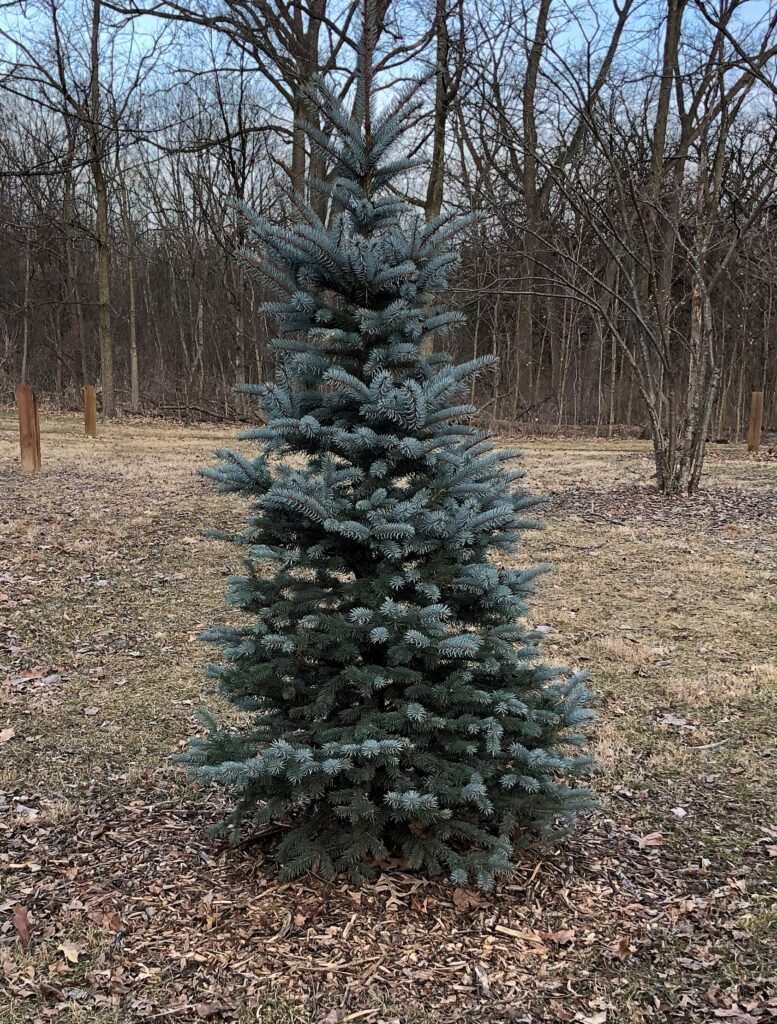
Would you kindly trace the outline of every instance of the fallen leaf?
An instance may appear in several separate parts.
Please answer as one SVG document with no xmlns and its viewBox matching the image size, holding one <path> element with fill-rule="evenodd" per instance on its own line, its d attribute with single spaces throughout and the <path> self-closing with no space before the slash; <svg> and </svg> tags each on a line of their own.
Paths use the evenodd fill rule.
<svg viewBox="0 0 777 1024">
<path fill-rule="evenodd" d="M 585 1016 L 581 1018 L 583 1024 L 606 1024 L 608 1018 L 606 1011 L 600 1011 L 591 1016 Z"/>
<path fill-rule="evenodd" d="M 98 910 L 90 912 L 88 916 L 93 922 L 106 931 L 116 933 L 122 931 L 122 923 L 120 915 L 116 911 L 108 912 Z"/>
<path fill-rule="evenodd" d="M 14 805 L 14 812 L 27 823 L 32 822 L 39 817 L 40 813 L 39 809 L 17 802 Z"/>
<path fill-rule="evenodd" d="M 480 906 L 481 902 L 478 897 L 463 888 L 458 887 L 453 890 L 453 902 L 455 907 L 459 912 L 464 913 Z"/>
<path fill-rule="evenodd" d="M 13 681 L 26 681 L 39 679 L 43 677 L 44 673 L 42 669 L 28 669 L 19 674 Z"/>
<path fill-rule="evenodd" d="M 38 987 L 39 994 L 45 998 L 61 1001 L 66 999 L 63 990 L 46 982 L 41 982 Z"/>
<path fill-rule="evenodd" d="M 30 922 L 27 908 L 20 904 L 17 904 L 12 907 L 12 915 L 11 922 L 19 937 L 20 944 L 24 950 L 29 944 L 31 935 L 32 927 Z"/>
<path fill-rule="evenodd" d="M 66 960 L 67 960 L 71 963 L 78 963 L 81 949 L 78 945 L 68 940 L 64 940 L 58 947 L 62 952 Z"/>
<path fill-rule="evenodd" d="M 559 945 L 565 945 L 574 941 L 576 931 L 569 929 L 546 933 L 546 937 L 551 941 Z"/>
<path fill-rule="evenodd" d="M 0 743 L 5 743 L 9 741 L 16 735 L 15 730 L 11 727 L 1 730 L 0 731 Z"/>
<path fill-rule="evenodd" d="M 326 1015 L 318 1020 L 315 1024 L 341 1024 L 347 1015 L 347 1011 L 342 1008 L 332 1008 Z"/>
<path fill-rule="evenodd" d="M 658 719 L 658 723 L 665 726 L 691 730 L 695 730 L 697 727 L 685 719 L 672 714 L 668 713 L 663 715 Z"/>
<path fill-rule="evenodd" d="M 553 1015 L 553 1019 L 558 1021 L 567 1022 L 574 1020 L 574 1015 L 572 1011 L 566 1008 L 557 1000 L 551 1000 L 549 1006 L 550 1011 Z"/>
<path fill-rule="evenodd" d="M 637 840 L 640 849 L 655 847 L 659 847 L 664 845 L 664 838 L 661 832 L 653 832 Z"/>
<path fill-rule="evenodd" d="M 195 1010 L 199 1017 L 204 1019 L 216 1016 L 230 1010 L 234 1009 L 233 1005 L 220 1001 L 207 1003 L 205 1002 L 196 1003 Z"/>
</svg>

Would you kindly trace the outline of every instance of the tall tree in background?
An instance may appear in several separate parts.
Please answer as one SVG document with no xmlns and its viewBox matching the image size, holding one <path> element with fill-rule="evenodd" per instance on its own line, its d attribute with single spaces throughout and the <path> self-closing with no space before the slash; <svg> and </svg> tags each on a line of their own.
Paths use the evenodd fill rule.
<svg viewBox="0 0 777 1024">
<path fill-rule="evenodd" d="M 244 533 L 233 539 L 248 552 L 247 575 L 233 584 L 229 599 L 249 620 L 242 626 L 217 628 L 209 635 L 224 649 L 226 664 L 214 670 L 223 694 L 252 719 L 242 730 L 211 728 L 210 736 L 193 742 L 188 758 L 197 779 L 226 785 L 238 799 L 229 823 L 286 821 L 289 826 L 275 853 L 288 877 L 316 868 L 327 877 L 342 870 L 358 876 L 391 851 L 406 857 L 411 866 L 489 887 L 495 874 L 509 871 L 512 850 L 538 831 L 549 830 L 590 803 L 590 791 L 572 784 L 589 766 L 580 727 L 591 717 L 585 681 L 538 662 L 537 635 L 519 622 L 539 569 L 501 569 L 489 555 L 514 551 L 523 530 L 538 525 L 525 515 L 536 502 L 516 486 L 521 474 L 509 465 L 517 453 L 494 447 L 489 434 L 466 423 L 474 408 L 462 400 L 488 357 L 455 366 L 445 354 L 424 355 L 423 342 L 461 319 L 430 301 L 457 262 L 449 246 L 469 221 L 445 214 L 428 221 L 397 195 L 396 181 L 414 162 L 390 152 L 413 114 L 413 96 L 405 94 L 378 115 L 373 108 L 373 71 L 366 43 L 352 116 L 332 94 L 324 106 L 334 134 L 314 134 L 335 168 L 330 181 L 316 183 L 337 209 L 328 228 L 311 204 L 299 200 L 295 222 L 287 230 L 248 215 L 253 250 L 245 252 L 246 265 L 286 297 L 272 306 L 281 334 L 273 343 L 282 360 L 274 383 L 249 388 L 262 402 L 267 425 L 246 435 L 262 442 L 262 453 L 251 461 L 231 451 L 211 474 L 223 488 L 250 498 L 254 508 Z"/>
<path fill-rule="evenodd" d="M 452 13 L 449 7 L 449 0 L 436 0 L 432 28 L 434 39 L 434 63 L 433 67 L 434 95 L 432 115 L 432 139 L 427 187 L 425 196 L 424 211 L 427 220 L 432 220 L 441 213 L 444 196 L 446 153 L 446 129 L 451 109 L 456 100 L 464 69 L 465 29 L 465 16 L 463 0 L 455 0 Z M 455 35 L 452 41 L 449 21 L 453 12 L 455 16 Z"/>
<path fill-rule="evenodd" d="M 331 0 L 290 0 L 258 0 L 250 5 L 237 0 L 200 0 L 190 3 L 167 0 L 147 6 L 140 0 L 112 4 L 113 9 L 131 17 L 149 15 L 165 21 L 202 28 L 223 36 L 245 64 L 258 72 L 283 101 L 290 116 L 277 122 L 276 128 L 289 140 L 290 156 L 286 167 L 292 188 L 300 194 L 304 194 L 308 173 L 322 176 L 316 163 L 323 155 L 309 146 L 306 126 L 317 121 L 318 111 L 313 99 L 317 81 L 337 69 L 350 40 L 350 31 L 359 0 L 344 0 L 335 8 Z M 378 10 L 384 14 L 388 0 L 383 0 Z"/>
<path fill-rule="evenodd" d="M 65 318 L 73 335 L 76 324 L 81 350 L 82 384 L 87 383 L 87 361 L 84 347 L 83 302 L 79 292 L 73 236 L 77 225 L 76 176 L 79 165 L 87 167 L 91 178 L 92 224 L 81 229 L 93 239 L 102 406 L 105 418 L 116 416 L 111 262 L 114 237 L 111 227 L 112 173 L 110 154 L 115 143 L 117 160 L 127 143 L 130 105 L 158 56 L 157 40 L 148 36 L 136 56 L 131 40 L 120 40 L 121 27 L 105 23 L 103 0 L 78 0 L 70 6 L 55 0 L 38 0 L 28 9 L 18 2 L 7 5 L 14 18 L 0 29 L 4 86 L 9 92 L 40 107 L 47 122 L 60 121 L 63 130 L 48 149 L 45 163 L 35 168 L 31 175 L 63 180 L 61 231 L 66 269 Z"/>
<path fill-rule="evenodd" d="M 557 37 L 569 29 L 569 6 L 556 0 L 540 0 L 517 11 L 510 0 L 476 11 L 466 76 L 467 90 L 458 111 L 458 133 L 466 158 L 478 172 L 477 204 L 504 220 L 508 240 L 519 266 L 504 304 L 515 309 L 511 329 L 515 360 L 501 372 L 510 374 L 509 389 L 515 395 L 514 410 L 531 401 L 537 358 L 534 345 L 541 294 L 547 290 L 546 249 L 557 195 L 553 177 L 566 171 L 574 176 L 586 157 L 587 112 L 594 106 L 609 81 L 621 41 L 636 4 L 631 0 L 615 6 L 614 17 L 598 17 L 592 30 L 573 13 L 581 42 L 578 51 L 567 52 L 557 44 Z M 561 331 L 553 331 L 550 339 L 552 384 L 561 391 L 559 370 L 563 360 Z M 553 110 L 563 110 L 563 116 L 556 117 Z"/>
<path fill-rule="evenodd" d="M 553 182 L 565 201 L 587 227 L 606 256 L 605 269 L 582 258 L 563 257 L 560 266 L 593 287 L 593 302 L 621 345 L 638 383 L 653 445 L 658 488 L 665 493 L 693 493 L 699 485 L 714 406 L 722 379 L 724 334 L 715 323 L 712 299 L 741 243 L 773 202 L 773 175 L 777 138 L 772 114 L 749 102 L 760 72 L 777 56 L 777 13 L 754 25 L 737 23 L 738 0 L 725 1 L 720 8 L 721 24 L 710 29 L 687 0 L 667 0 L 662 52 L 638 104 L 632 82 L 610 83 L 606 104 L 597 102 L 581 110 L 589 146 L 599 159 L 599 170 L 583 178 L 565 168 L 552 169 Z M 747 137 L 748 160 L 733 160 L 742 131 Z M 623 322 L 613 321 L 613 299 L 617 299 Z M 735 32 L 740 44 L 731 44 Z"/>
<path fill-rule="evenodd" d="M 106 174 L 107 134 L 103 120 L 100 69 L 101 0 L 92 0 L 88 102 L 86 113 L 90 167 L 94 184 L 96 213 L 95 220 L 96 270 L 98 297 L 102 411 L 105 418 L 113 418 L 116 413 L 116 408 L 113 366 L 113 341 L 111 319 L 111 295 L 110 284 L 111 238 L 109 227 L 108 184 Z"/>
</svg>

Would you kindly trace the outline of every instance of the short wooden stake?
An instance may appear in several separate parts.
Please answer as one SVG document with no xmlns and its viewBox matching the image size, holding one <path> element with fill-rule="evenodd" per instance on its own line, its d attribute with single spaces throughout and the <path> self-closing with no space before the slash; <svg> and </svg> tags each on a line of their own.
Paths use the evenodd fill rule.
<svg viewBox="0 0 777 1024">
<path fill-rule="evenodd" d="M 84 409 L 85 431 L 86 436 L 97 437 L 97 420 L 96 391 L 93 386 L 84 386 Z"/>
<path fill-rule="evenodd" d="M 21 457 L 21 469 L 23 473 L 33 473 L 41 470 L 41 450 L 38 411 L 36 397 L 31 387 L 27 385 L 20 385 L 17 389 L 17 398 L 19 417 Z"/>
<path fill-rule="evenodd" d="M 756 452 L 760 449 L 762 427 L 764 391 L 753 391 L 751 397 L 749 426 L 747 436 L 747 450 L 750 452 Z"/>
</svg>

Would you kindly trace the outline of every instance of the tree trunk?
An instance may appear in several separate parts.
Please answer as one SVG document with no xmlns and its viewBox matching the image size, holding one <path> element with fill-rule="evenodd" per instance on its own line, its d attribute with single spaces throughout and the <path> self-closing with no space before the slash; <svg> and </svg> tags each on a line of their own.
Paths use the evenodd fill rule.
<svg viewBox="0 0 777 1024">
<path fill-rule="evenodd" d="M 82 386 L 88 384 L 88 366 L 82 308 L 77 275 L 77 267 L 73 244 L 72 229 L 75 202 L 73 192 L 72 177 L 66 173 L 65 192 L 63 212 L 65 239 L 65 258 L 67 282 L 66 289 L 67 318 L 71 337 L 75 338 L 81 366 Z"/>
<path fill-rule="evenodd" d="M 245 318 L 246 295 L 245 276 L 238 265 L 232 260 L 233 289 L 234 297 L 234 346 L 233 355 L 234 377 L 234 384 L 237 389 L 246 384 L 246 341 Z M 234 397 L 238 415 L 245 416 L 247 407 L 246 396 L 238 390 Z"/>
<path fill-rule="evenodd" d="M 425 218 L 428 222 L 439 216 L 444 198 L 446 125 L 450 106 L 455 97 L 456 89 L 452 88 L 449 64 L 450 40 L 447 20 L 448 10 L 447 0 L 435 0 L 434 28 L 436 39 L 435 62 L 435 88 L 434 115 L 432 137 L 432 156 L 424 208 Z M 420 351 L 423 357 L 429 357 L 434 351 L 434 335 L 428 335 L 421 344 Z"/>
<path fill-rule="evenodd" d="M 99 48 L 101 13 L 101 0 L 93 0 L 91 39 L 90 120 L 90 161 L 96 200 L 96 269 L 98 300 L 98 315 L 102 396 L 102 414 L 105 419 L 116 416 L 113 358 L 113 345 L 111 319 L 110 264 L 111 259 L 108 191 L 104 165 L 105 147 L 101 117 L 99 69 Z"/>
<path fill-rule="evenodd" d="M 127 263 L 129 314 L 129 346 L 131 385 L 131 410 L 134 414 L 138 414 L 140 410 L 139 370 L 138 361 L 136 279 L 134 255 L 131 248 L 128 251 Z M 128 246 L 132 243 L 128 241 Z"/>
<path fill-rule="evenodd" d="M 527 57 L 526 79 L 524 84 L 522 104 L 523 148 L 523 188 L 525 207 L 525 229 L 523 233 L 523 253 L 521 269 L 521 292 L 519 299 L 516 339 L 525 349 L 530 360 L 533 349 L 533 310 L 535 291 L 535 258 L 537 254 L 541 204 L 539 190 L 537 154 L 538 148 L 538 133 L 536 121 L 536 94 L 542 55 L 547 42 L 548 22 L 551 0 L 540 0 L 534 36 Z"/>
<path fill-rule="evenodd" d="M 613 332 L 610 356 L 611 363 L 610 368 L 609 403 L 608 422 L 608 438 L 612 437 L 615 419 L 615 395 L 617 375 L 617 357 L 618 353 L 617 342 L 617 338 Z M 624 364 L 622 360 L 622 369 Z"/>
<path fill-rule="evenodd" d="M 29 353 L 29 328 L 30 324 L 29 307 L 29 301 L 31 274 L 31 227 L 27 227 L 25 246 L 24 275 L 23 314 L 22 337 L 22 353 L 20 382 L 22 386 L 27 384 Z"/>
<path fill-rule="evenodd" d="M 140 401 L 137 332 L 137 284 L 134 240 L 126 185 L 120 161 L 120 142 L 117 129 L 116 150 L 116 176 L 118 184 L 120 211 L 125 240 L 127 259 L 128 319 L 128 343 L 130 363 L 131 388 L 130 399 L 131 410 L 134 415 L 140 412 Z"/>
<path fill-rule="evenodd" d="M 432 157 L 425 202 L 425 217 L 428 222 L 438 216 L 441 210 L 443 199 L 445 163 L 445 132 L 450 100 L 450 77 L 448 65 L 450 43 L 447 20 L 447 0 L 436 0 L 435 7 L 434 28 L 436 36 L 434 117 L 432 139 Z"/>
</svg>

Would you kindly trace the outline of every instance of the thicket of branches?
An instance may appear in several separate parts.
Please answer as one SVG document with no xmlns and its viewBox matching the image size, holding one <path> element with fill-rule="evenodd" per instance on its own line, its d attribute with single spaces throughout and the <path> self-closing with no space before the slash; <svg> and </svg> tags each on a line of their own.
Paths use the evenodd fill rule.
<svg viewBox="0 0 777 1024">
<path fill-rule="evenodd" d="M 751 389 L 766 389 L 766 418 L 775 416 L 777 224 L 776 9 L 755 0 L 587 0 L 381 0 L 378 81 L 385 89 L 419 76 L 426 107 L 413 132 L 428 173 L 406 178 L 405 190 L 429 217 L 446 208 L 475 208 L 483 217 L 465 240 L 453 301 L 468 313 L 468 326 L 453 340 L 459 358 L 494 351 L 502 364 L 475 397 L 494 420 L 596 426 L 604 434 L 625 423 L 644 429 L 653 438 L 659 486 L 668 491 L 695 489 L 708 436 L 741 437 Z M 242 242 L 233 196 L 278 221 L 293 215 L 294 195 L 306 192 L 308 175 L 327 176 L 325 157 L 310 142 L 306 127 L 320 122 L 311 87 L 320 76 L 348 97 L 353 65 L 355 4 L 348 0 L 163 0 L 145 14 L 143 0 L 29 0 L 5 5 L 0 20 L 0 233 L 0 388 L 7 399 L 22 379 L 63 405 L 77 404 L 83 383 L 100 383 L 102 408 L 229 417 L 246 413 L 232 386 L 262 378 L 270 371 L 267 324 L 255 311 L 263 299 L 231 257 Z"/>
</svg>

